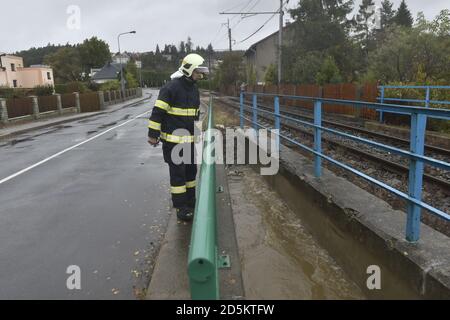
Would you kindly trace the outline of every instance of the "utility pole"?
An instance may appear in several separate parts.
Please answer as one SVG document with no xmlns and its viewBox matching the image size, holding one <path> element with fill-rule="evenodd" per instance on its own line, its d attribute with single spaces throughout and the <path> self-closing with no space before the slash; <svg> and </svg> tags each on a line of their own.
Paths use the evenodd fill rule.
<svg viewBox="0 0 450 320">
<path fill-rule="evenodd" d="M 278 76 L 278 85 L 282 84 L 281 83 L 282 73 L 281 63 L 282 65 L 282 45 L 283 15 L 284 15 L 283 8 L 283 4 L 284 0 L 280 0 L 280 6 L 279 11 L 271 12 L 220 12 L 219 14 L 242 15 L 249 15 L 251 16 L 261 14 L 279 14 L 280 21 L 279 22 L 279 29 L 278 46 L 277 54 Z M 231 30 L 229 27 L 229 23 L 228 21 L 229 35 L 230 40 L 231 38 Z M 231 50 L 231 39 L 230 41 L 230 52 Z M 287 3 L 290 1 L 288 0 L 285 2 Z"/>
<path fill-rule="evenodd" d="M 231 33 L 230 22 L 228 18 L 228 24 L 227 22 L 228 27 L 228 31 L 229 43 L 229 51 L 232 52 L 232 42 Z"/>
<path fill-rule="evenodd" d="M 278 64 L 277 62 L 278 68 L 278 86 L 280 86 L 281 82 L 282 68 L 281 70 L 282 56 L 282 42 L 283 36 L 282 38 L 283 26 L 283 14 L 284 16 L 283 7 L 283 0 L 280 0 L 279 19 L 279 30 L 278 49 Z"/>
</svg>

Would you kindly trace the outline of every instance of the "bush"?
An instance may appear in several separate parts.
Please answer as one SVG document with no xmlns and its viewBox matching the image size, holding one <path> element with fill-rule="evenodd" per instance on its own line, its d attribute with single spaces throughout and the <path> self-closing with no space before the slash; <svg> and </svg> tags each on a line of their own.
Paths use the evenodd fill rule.
<svg viewBox="0 0 450 320">
<path fill-rule="evenodd" d="M 55 93 L 61 94 L 65 94 L 68 93 L 67 90 L 67 85 L 63 84 L 55 84 Z"/>
<path fill-rule="evenodd" d="M 101 86 L 100 84 L 90 81 L 87 86 L 89 90 L 94 91 L 99 91 Z"/>
<path fill-rule="evenodd" d="M 103 91 L 107 91 L 118 90 L 120 89 L 120 82 L 117 80 L 113 80 L 104 83 L 100 85 L 99 90 Z"/>
<path fill-rule="evenodd" d="M 85 93 L 90 91 L 83 82 L 77 81 L 73 82 L 71 82 L 66 84 L 66 93 L 72 93 L 74 92 Z"/>
<path fill-rule="evenodd" d="M 0 97 L 8 99 L 13 98 L 21 98 L 33 95 L 35 95 L 34 91 L 33 89 L 13 88 L 12 88 L 4 86 L 0 88 Z"/>
<path fill-rule="evenodd" d="M 13 97 L 14 95 L 14 90 L 15 89 L 4 86 L 0 86 L 0 97 L 8 99 Z"/>
<path fill-rule="evenodd" d="M 41 86 L 37 86 L 34 88 L 34 92 L 36 96 L 46 96 L 53 95 L 54 91 L 54 87 L 50 85 L 45 85 Z"/>
</svg>

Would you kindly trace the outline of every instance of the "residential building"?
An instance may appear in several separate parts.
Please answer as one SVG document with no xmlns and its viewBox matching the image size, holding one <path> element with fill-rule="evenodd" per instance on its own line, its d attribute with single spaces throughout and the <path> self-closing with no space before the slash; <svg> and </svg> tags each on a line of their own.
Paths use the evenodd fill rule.
<svg viewBox="0 0 450 320">
<path fill-rule="evenodd" d="M 4 54 L 0 54 L 0 86 L 15 88 L 32 88 L 39 86 L 49 85 L 54 86 L 54 82 L 53 71 L 51 67 L 44 65 L 33 65 L 28 68 L 24 68 L 23 58 L 17 56 Z"/>
<path fill-rule="evenodd" d="M 98 71 L 92 76 L 91 80 L 96 83 L 101 84 L 109 81 L 118 80 L 120 79 L 120 64 L 114 63 L 107 63 L 103 68 Z"/>
<path fill-rule="evenodd" d="M 130 56 L 128 54 L 124 53 L 120 54 L 116 54 L 113 58 L 113 63 L 118 64 L 122 63 L 122 64 L 126 65 L 130 60 Z"/>
<path fill-rule="evenodd" d="M 252 45 L 244 54 L 247 68 L 252 67 L 256 75 L 256 79 L 257 83 L 264 83 L 265 75 L 268 67 L 272 64 L 276 66 L 277 65 L 278 47 L 278 38 L 279 32 L 277 31 L 257 42 Z M 292 40 L 293 34 L 293 29 L 289 23 L 288 25 L 283 28 L 283 45 L 289 44 Z"/>
</svg>

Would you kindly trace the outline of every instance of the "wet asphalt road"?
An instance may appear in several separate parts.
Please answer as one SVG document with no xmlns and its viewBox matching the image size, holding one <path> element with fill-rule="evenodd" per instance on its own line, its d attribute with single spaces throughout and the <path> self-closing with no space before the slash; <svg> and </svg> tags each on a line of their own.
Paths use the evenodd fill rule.
<svg viewBox="0 0 450 320">
<path fill-rule="evenodd" d="M 47 158 L 110 129 L 107 133 L 62 154 L 28 171 L 0 184 L 0 299 L 134 299 L 140 295 L 147 284 L 154 256 L 166 228 L 169 212 L 168 171 L 163 161 L 161 147 L 153 148 L 148 145 L 146 139 L 148 114 L 157 95 L 157 91 L 147 91 L 153 94 L 152 99 L 136 106 L 62 125 L 34 131 L 0 142 L 0 181 Z M 79 266 L 81 271 L 81 290 L 69 290 L 65 284 L 69 276 L 66 272 L 70 265 Z M 132 120 L 117 128 L 114 127 Z"/>
</svg>

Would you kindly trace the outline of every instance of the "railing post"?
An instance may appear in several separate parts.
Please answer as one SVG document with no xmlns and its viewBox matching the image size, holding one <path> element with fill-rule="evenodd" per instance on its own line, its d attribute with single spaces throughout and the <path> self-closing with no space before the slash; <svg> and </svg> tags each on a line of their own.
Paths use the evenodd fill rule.
<svg viewBox="0 0 450 320">
<path fill-rule="evenodd" d="M 427 119 L 426 115 L 414 113 L 411 116 L 410 150 L 413 153 L 423 156 L 424 154 L 424 148 L 426 124 Z M 415 159 L 410 159 L 409 174 L 409 183 L 408 190 L 409 196 L 420 201 L 422 200 L 422 191 L 424 166 L 423 161 Z M 418 205 L 408 202 L 407 207 L 407 217 L 406 236 L 406 240 L 412 242 L 418 242 L 420 235 L 420 223 L 421 209 Z"/>
<path fill-rule="evenodd" d="M 277 133 L 275 138 L 276 146 L 277 150 L 280 150 L 280 135 L 279 137 L 280 129 L 280 107 L 279 98 L 277 95 L 274 100 L 274 105 L 275 129 Z"/>
<path fill-rule="evenodd" d="M 258 131 L 258 127 L 257 122 L 258 124 L 257 106 L 257 96 L 255 93 L 253 96 L 253 110 L 252 108 L 253 114 L 253 127 L 255 131 L 255 135 Z"/>
<path fill-rule="evenodd" d="M 104 95 L 103 91 L 98 91 L 99 106 L 100 110 L 104 110 L 105 108 L 105 102 Z"/>
<path fill-rule="evenodd" d="M 321 126 L 322 122 L 322 102 L 319 100 L 314 102 L 314 124 L 317 126 Z M 321 129 L 317 128 L 314 128 L 314 149 L 315 151 L 320 153 L 322 152 L 321 145 Z M 321 157 L 317 155 L 315 155 L 314 165 L 315 169 L 315 175 L 317 178 L 321 177 Z"/>
<path fill-rule="evenodd" d="M 428 85 L 426 91 L 425 107 L 428 108 L 429 108 L 430 104 L 430 88 Z"/>
<path fill-rule="evenodd" d="M 244 127 L 244 95 L 243 91 L 241 91 L 240 94 L 240 128 L 243 129 Z"/>
<path fill-rule="evenodd" d="M 77 113 L 81 113 L 80 95 L 78 92 L 77 92 L 72 93 L 75 95 L 75 103 L 76 111 Z"/>
<path fill-rule="evenodd" d="M 380 102 L 382 104 L 384 103 L 385 93 L 385 89 L 383 85 L 380 89 L 381 93 Z M 379 112 L 379 122 L 382 123 L 383 123 L 383 112 L 381 109 Z"/>
<path fill-rule="evenodd" d="M 61 94 L 56 93 L 55 95 L 54 93 L 55 99 L 56 97 L 57 111 L 60 116 L 61 114 L 62 116 L 63 110 L 62 105 Z"/>
<path fill-rule="evenodd" d="M 8 123 L 8 114 L 6 102 L 6 99 L 0 98 L 0 115 L 1 123 L 6 124 Z"/>
<path fill-rule="evenodd" d="M 32 102 L 33 118 L 37 120 L 38 119 L 40 118 L 39 106 L 38 97 L 36 96 L 31 96 Z"/>
<path fill-rule="evenodd" d="M 107 105 L 111 105 L 112 104 L 111 95 L 111 91 L 107 91 L 106 94 L 107 94 L 107 98 L 108 102 Z"/>
</svg>

